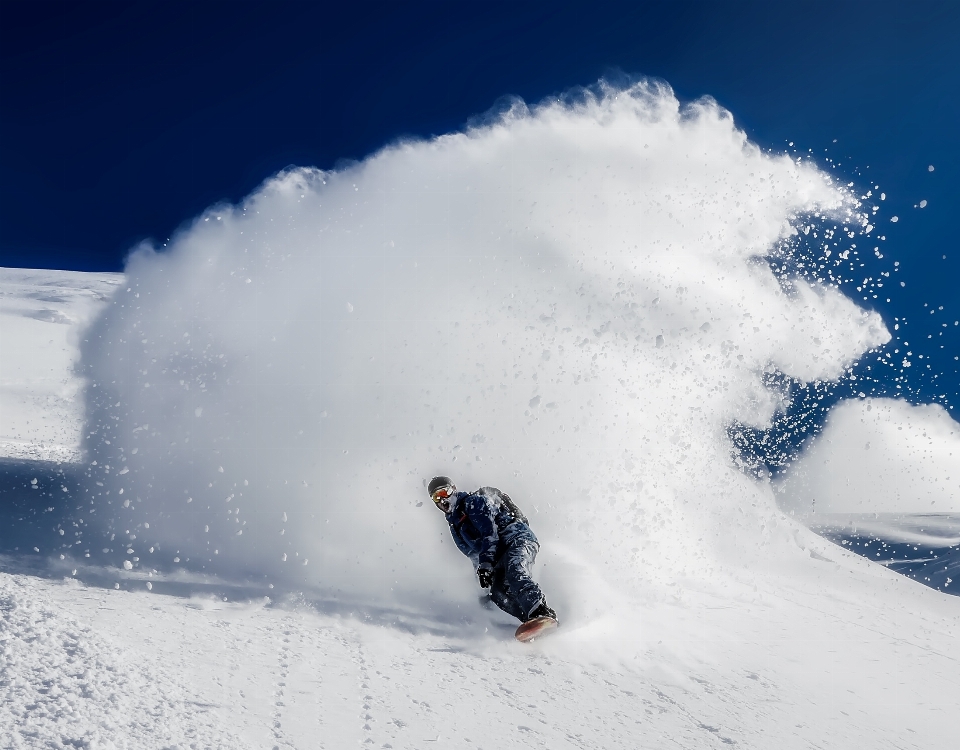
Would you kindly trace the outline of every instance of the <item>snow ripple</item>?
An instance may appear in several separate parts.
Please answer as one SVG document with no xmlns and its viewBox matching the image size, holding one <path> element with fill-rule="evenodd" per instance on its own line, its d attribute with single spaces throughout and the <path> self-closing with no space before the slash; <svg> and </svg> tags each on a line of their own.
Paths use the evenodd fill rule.
<svg viewBox="0 0 960 750">
<path fill-rule="evenodd" d="M 241 748 L 245 744 L 203 708 L 203 700 L 190 688 L 144 654 L 107 641 L 95 629 L 58 610 L 50 600 L 36 597 L 33 583 L 21 576 L 0 575 L 0 746 L 14 750 L 33 748 L 84 748 L 88 750 L 137 750 L 148 747 L 174 749 Z M 91 590 L 86 598 L 100 601 L 100 609 L 108 603 L 106 592 Z"/>
</svg>

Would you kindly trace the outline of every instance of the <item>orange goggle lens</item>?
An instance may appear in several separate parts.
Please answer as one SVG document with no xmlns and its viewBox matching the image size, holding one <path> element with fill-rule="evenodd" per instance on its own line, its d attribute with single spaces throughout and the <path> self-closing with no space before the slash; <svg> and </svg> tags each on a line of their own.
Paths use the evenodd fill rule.
<svg viewBox="0 0 960 750">
<path fill-rule="evenodd" d="M 438 489 L 432 494 L 432 498 L 435 503 L 439 503 L 440 500 L 449 498 L 452 494 L 454 490 L 450 487 L 443 487 Z"/>
</svg>

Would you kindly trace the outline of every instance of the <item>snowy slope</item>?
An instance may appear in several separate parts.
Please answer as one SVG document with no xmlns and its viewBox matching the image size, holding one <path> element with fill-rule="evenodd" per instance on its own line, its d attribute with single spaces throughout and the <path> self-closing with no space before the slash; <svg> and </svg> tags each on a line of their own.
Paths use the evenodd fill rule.
<svg viewBox="0 0 960 750">
<path fill-rule="evenodd" d="M 762 376 L 774 368 L 802 380 L 838 378 L 855 358 L 889 338 L 878 316 L 858 308 L 823 275 L 778 279 L 760 257 L 791 258 L 798 235 L 830 238 L 830 254 L 816 258 L 819 271 L 852 257 L 868 208 L 813 166 L 762 153 L 708 100 L 682 110 L 669 90 L 644 85 L 511 112 L 489 125 L 426 143 L 402 143 L 338 174 L 297 169 L 271 180 L 239 207 L 213 207 L 160 253 L 138 251 L 121 280 L 4 270 L 2 416 L 6 450 L 0 542 L 0 747 L 503 748 L 926 748 L 950 746 L 960 697 L 960 597 L 945 596 L 820 538 L 777 505 L 775 487 L 738 469 L 726 429 L 733 419 L 763 428 L 780 405 Z M 525 647 L 513 641 L 511 618 L 483 606 L 469 563 L 453 550 L 441 516 L 426 502 L 422 483 L 439 472 L 456 474 L 462 487 L 496 483 L 525 508 L 542 543 L 536 574 L 563 623 L 556 635 Z M 61 347 L 38 346 L 36 305 L 49 307 L 55 281 L 60 314 L 73 320 L 117 290 L 82 337 L 60 322 Z M 821 486 L 831 462 L 817 458 L 792 492 L 795 506 L 808 507 L 803 486 Z M 830 439 L 857 443 L 863 435 L 853 423 Z M 82 433 L 83 463 L 56 463 L 75 452 Z"/>
<path fill-rule="evenodd" d="M 5 747 L 159 747 L 342 748 L 360 746 L 404 748 L 720 748 L 945 748 L 955 732 L 960 599 L 939 594 L 824 543 L 819 577 L 790 590 L 759 576 L 723 593 L 676 589 L 651 597 L 637 628 L 645 641 L 638 653 L 631 644 L 603 641 L 616 630 L 600 624 L 560 630 L 554 638 L 527 647 L 513 642 L 509 629 L 479 622 L 470 626 L 398 627 L 390 612 L 371 620 L 353 613 L 325 614 L 301 600 L 225 602 L 211 596 L 185 599 L 138 591 L 121 591 L 0 573 L 0 674 L 0 744 Z M 601 646 L 626 647 L 623 659 Z"/>
<path fill-rule="evenodd" d="M 0 456 L 75 461 L 79 459 L 81 421 L 83 414 L 79 391 L 80 382 L 73 370 L 78 359 L 80 331 L 100 309 L 123 279 L 119 274 L 1 268 L 0 273 Z"/>
<path fill-rule="evenodd" d="M 741 747 L 903 748 L 940 746 L 953 733 L 953 709 L 960 699 L 955 673 L 959 662 L 960 598 L 944 597 L 814 538 L 808 539 L 811 569 L 789 585 L 756 571 L 712 591 L 676 585 L 646 588 L 643 612 L 628 628 L 638 637 L 627 641 L 610 616 L 561 630 L 554 639 L 523 648 L 511 641 L 509 620 L 477 607 L 465 614 L 470 623 L 416 619 L 403 612 L 331 610 L 331 604 L 301 596 L 231 588 L 212 579 L 191 598 L 158 594 L 163 590 L 189 592 L 191 583 L 172 584 L 172 577 L 157 575 L 152 593 L 144 580 L 120 569 L 80 569 L 79 576 L 102 586 L 87 588 L 56 558 L 36 576 L 19 574 L 27 565 L 21 554 L 4 557 L 0 585 L 0 746 L 14 748 L 279 747 L 510 748 L 725 747 L 732 741 Z M 17 334 L 16 322 L 4 321 L 4 334 Z M 75 434 L 79 425 L 65 421 L 59 428 Z M 230 593 L 231 602 L 212 595 L 211 589 Z"/>
</svg>

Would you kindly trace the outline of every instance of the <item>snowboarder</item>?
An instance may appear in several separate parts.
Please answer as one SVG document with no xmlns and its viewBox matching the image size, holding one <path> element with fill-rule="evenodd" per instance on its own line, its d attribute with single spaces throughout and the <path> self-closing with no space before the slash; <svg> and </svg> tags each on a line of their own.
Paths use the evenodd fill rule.
<svg viewBox="0 0 960 750">
<path fill-rule="evenodd" d="M 516 634 L 519 640 L 531 640 L 540 630 L 558 625 L 556 613 L 549 607 L 539 585 L 531 578 L 531 569 L 539 549 L 539 544 L 525 517 L 508 495 L 493 487 L 482 487 L 474 492 L 459 492 L 450 477 L 438 476 L 429 481 L 428 492 L 436 505 L 444 513 L 457 547 L 474 563 L 480 586 L 489 589 L 490 597 L 498 607 L 523 622 Z"/>
</svg>

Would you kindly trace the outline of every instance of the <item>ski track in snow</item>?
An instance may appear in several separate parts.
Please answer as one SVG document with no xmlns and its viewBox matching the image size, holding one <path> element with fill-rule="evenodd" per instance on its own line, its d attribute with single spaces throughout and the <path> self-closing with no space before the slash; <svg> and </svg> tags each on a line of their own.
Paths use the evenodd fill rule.
<svg viewBox="0 0 960 750">
<path fill-rule="evenodd" d="M 120 650 L 96 628 L 38 597 L 30 580 L 4 575 L 0 577 L 0 639 L 3 647 L 0 674 L 0 744 L 5 748 L 132 748 L 155 747 L 224 748 L 241 747 L 242 741 L 209 710 L 203 698 L 184 683 L 182 676 L 158 666 L 148 653 L 126 645 Z M 94 601 L 96 618 L 109 618 L 117 601 L 104 591 L 74 588 L 75 603 L 89 609 Z"/>
</svg>

